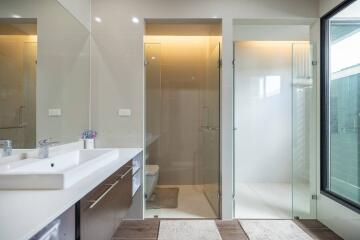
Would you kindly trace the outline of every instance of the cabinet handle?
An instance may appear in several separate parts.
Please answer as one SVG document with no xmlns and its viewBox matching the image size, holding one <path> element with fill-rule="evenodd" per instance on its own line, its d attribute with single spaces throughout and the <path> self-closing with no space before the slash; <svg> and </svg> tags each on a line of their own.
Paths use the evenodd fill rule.
<svg viewBox="0 0 360 240">
<path fill-rule="evenodd" d="M 93 203 L 89 206 L 89 209 L 91 209 L 95 207 L 111 190 L 119 183 L 119 180 L 116 181 L 116 182 L 112 184 L 108 184 L 110 187 L 99 197 L 95 200 L 92 200 L 88 201 L 89 203 Z"/>
<path fill-rule="evenodd" d="M 120 175 L 120 179 L 122 179 L 128 175 L 133 169 L 132 167 L 130 168 L 122 175 Z"/>
</svg>

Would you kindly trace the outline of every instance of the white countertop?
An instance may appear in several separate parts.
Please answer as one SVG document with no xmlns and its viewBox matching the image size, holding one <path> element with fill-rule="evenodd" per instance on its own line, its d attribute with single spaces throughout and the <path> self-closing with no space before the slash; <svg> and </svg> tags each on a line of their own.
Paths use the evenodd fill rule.
<svg viewBox="0 0 360 240">
<path fill-rule="evenodd" d="M 120 156 L 118 160 L 100 169 L 93 174 L 83 179 L 74 185 L 67 189 L 61 190 L 44 190 L 0 191 L 0 239 L 9 240 L 27 240 L 34 235 L 49 223 L 55 219 L 73 205 L 94 188 L 127 162 L 141 152 L 142 148 L 119 148 Z"/>
</svg>

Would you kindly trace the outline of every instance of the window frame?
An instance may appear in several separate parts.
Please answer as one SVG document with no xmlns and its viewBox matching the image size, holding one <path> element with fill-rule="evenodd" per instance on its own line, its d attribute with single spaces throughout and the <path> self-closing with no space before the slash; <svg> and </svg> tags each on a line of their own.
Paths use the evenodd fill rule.
<svg viewBox="0 0 360 240">
<path fill-rule="evenodd" d="M 321 25 L 320 28 L 320 41 L 321 45 L 320 50 L 321 57 L 320 72 L 320 193 L 326 196 L 342 205 L 360 213 L 360 204 L 350 200 L 328 189 L 329 183 L 329 171 L 330 167 L 329 150 L 329 94 L 329 46 L 329 33 L 330 19 L 335 15 L 358 0 L 345 0 L 329 12 L 322 16 L 320 20 Z"/>
</svg>

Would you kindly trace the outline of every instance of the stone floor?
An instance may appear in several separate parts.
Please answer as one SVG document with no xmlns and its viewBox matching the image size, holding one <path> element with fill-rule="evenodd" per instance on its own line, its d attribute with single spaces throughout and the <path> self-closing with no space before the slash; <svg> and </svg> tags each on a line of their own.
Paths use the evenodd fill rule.
<svg viewBox="0 0 360 240">
<path fill-rule="evenodd" d="M 147 219 L 142 221 L 139 220 L 127 221 L 122 222 L 120 226 L 114 235 L 113 240 L 156 240 L 158 236 L 159 227 L 161 219 Z M 298 226 L 306 232 L 315 240 L 341 240 L 341 238 L 317 220 L 300 220 L 295 222 Z M 246 234 L 237 220 L 224 221 L 220 220 L 215 220 L 217 226 L 220 234 L 223 240 L 247 240 L 249 239 Z"/>
</svg>

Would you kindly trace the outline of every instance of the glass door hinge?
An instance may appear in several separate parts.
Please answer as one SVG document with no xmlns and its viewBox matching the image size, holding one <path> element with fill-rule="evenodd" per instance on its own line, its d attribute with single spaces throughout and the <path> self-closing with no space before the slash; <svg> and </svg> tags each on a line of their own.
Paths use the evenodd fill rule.
<svg viewBox="0 0 360 240">
<path fill-rule="evenodd" d="M 222 60 L 220 58 L 218 61 L 218 67 L 221 68 L 222 66 Z"/>
<path fill-rule="evenodd" d="M 313 194 L 315 195 L 312 195 L 312 200 L 317 200 L 318 196 L 317 198 L 317 195 Z"/>
<path fill-rule="evenodd" d="M 235 59 L 232 60 L 232 65 L 235 66 Z"/>
<path fill-rule="evenodd" d="M 312 65 L 315 66 L 317 66 L 317 61 L 312 61 Z"/>
<path fill-rule="evenodd" d="M 145 60 L 144 63 L 145 66 L 149 63 Z"/>
</svg>

